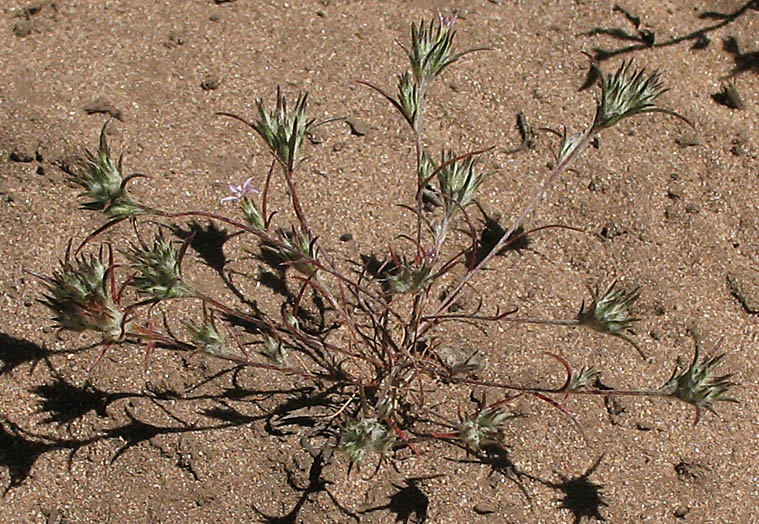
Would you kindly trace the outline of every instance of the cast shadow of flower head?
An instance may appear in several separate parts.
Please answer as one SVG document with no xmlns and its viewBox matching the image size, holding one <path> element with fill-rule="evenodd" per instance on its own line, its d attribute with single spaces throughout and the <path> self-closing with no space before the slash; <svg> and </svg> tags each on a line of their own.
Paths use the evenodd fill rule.
<svg viewBox="0 0 759 524">
<path fill-rule="evenodd" d="M 311 501 L 311 496 L 321 493 L 326 493 L 339 511 L 357 522 L 361 522 L 359 516 L 342 506 L 327 488 L 329 482 L 323 478 L 324 467 L 328 464 L 331 457 L 331 449 L 311 453 L 313 461 L 308 474 L 308 484 L 304 487 L 300 487 L 294 479 L 292 472 L 288 471 L 288 484 L 295 490 L 302 493 L 291 510 L 283 516 L 273 516 L 267 515 L 253 506 L 254 511 L 258 514 L 261 524 L 296 524 L 301 521 L 298 517 L 305 504 Z"/>
<path fill-rule="evenodd" d="M 586 518 L 602 522 L 607 522 L 601 513 L 601 508 L 608 505 L 603 498 L 603 485 L 591 481 L 589 477 L 594 473 L 601 463 L 604 457 L 602 454 L 587 471 L 579 476 L 570 478 L 558 473 L 562 482 L 552 482 L 539 479 L 534 479 L 548 487 L 561 491 L 563 495 L 559 500 L 562 508 L 569 510 L 573 515 L 575 524 L 580 524 Z"/>
<path fill-rule="evenodd" d="M 183 227 L 178 225 L 170 226 L 171 232 L 184 241 L 191 237 L 190 246 L 210 268 L 214 269 L 218 274 L 223 275 L 223 271 L 227 261 L 223 248 L 224 244 L 231 238 L 241 233 L 229 234 L 224 230 L 219 228 L 214 222 L 209 222 L 205 227 L 195 220 Z"/>
<path fill-rule="evenodd" d="M 472 267 L 480 263 L 495 247 L 507 230 L 501 225 L 497 216 L 489 215 L 479 203 L 477 203 L 484 225 L 479 238 L 474 247 L 466 253 L 467 259 L 467 264 Z M 496 255 L 503 256 L 509 251 L 515 251 L 520 253 L 530 247 L 530 239 L 525 231 L 523 226 L 520 225 L 509 237 L 506 244 Z"/>
<path fill-rule="evenodd" d="M 129 393 L 110 393 L 97 388 L 88 383 L 81 386 L 68 383 L 60 376 L 56 375 L 53 381 L 34 387 L 31 391 L 40 398 L 39 405 L 40 411 L 48 415 L 42 422 L 68 425 L 92 411 L 102 418 L 107 416 L 107 407 L 113 402 L 125 398 L 142 396 Z"/>
<path fill-rule="evenodd" d="M 0 376 L 9 373 L 19 366 L 26 363 L 31 363 L 35 364 L 49 356 L 52 352 L 34 343 L 13 337 L 4 333 L 0 333 Z"/>
<path fill-rule="evenodd" d="M 500 475 L 507 480 L 513 482 L 525 498 L 528 503 L 532 505 L 532 500 L 526 488 L 522 482 L 523 478 L 533 478 L 520 471 L 510 458 L 508 449 L 499 444 L 490 443 L 483 446 L 482 450 L 475 451 L 467 450 L 468 453 L 474 453 L 475 459 L 456 460 L 460 463 L 479 464 L 487 466 L 491 469 L 488 477 L 495 475 Z"/>
<path fill-rule="evenodd" d="M 3 495 L 11 489 L 20 485 L 28 478 L 32 468 L 38 459 L 43 455 L 49 452 L 64 449 L 74 451 L 83 445 L 84 441 L 68 440 L 58 440 L 29 434 L 20 427 L 8 420 L 0 420 L 0 466 L 8 471 L 9 481 L 8 485 L 0 491 Z"/>
<path fill-rule="evenodd" d="M 383 511 L 387 510 L 395 515 L 394 522 L 405 524 L 422 524 L 426 522 L 427 518 L 429 503 L 429 498 L 422 490 L 420 485 L 423 481 L 439 477 L 443 475 L 430 476 L 404 479 L 404 485 L 392 484 L 398 491 L 391 495 L 388 503 L 383 505 L 367 509 L 360 513 L 365 514 L 377 511 Z"/>
<path fill-rule="evenodd" d="M 730 36 L 725 39 L 723 43 L 723 49 L 731 55 L 735 63 L 733 70 L 728 74 L 726 78 L 731 78 L 747 71 L 752 71 L 759 74 L 759 51 L 747 51 L 743 49 L 738 39 L 734 36 Z"/>
<path fill-rule="evenodd" d="M 231 272 L 224 271 L 229 261 L 226 257 L 223 246 L 231 239 L 242 234 L 242 232 L 229 233 L 225 230 L 218 227 L 216 223 L 210 222 L 204 226 L 197 221 L 193 221 L 184 227 L 175 224 L 168 226 L 172 233 L 185 242 L 189 241 L 189 246 L 201 259 L 205 264 L 217 273 L 227 288 L 243 303 L 250 306 L 254 306 L 256 302 L 250 300 L 235 284 L 231 278 Z"/>
</svg>

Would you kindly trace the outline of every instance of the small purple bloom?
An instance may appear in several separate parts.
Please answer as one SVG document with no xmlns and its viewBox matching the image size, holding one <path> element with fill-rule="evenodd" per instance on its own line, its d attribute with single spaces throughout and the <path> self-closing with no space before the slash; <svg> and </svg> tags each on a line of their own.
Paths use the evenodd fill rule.
<svg viewBox="0 0 759 524">
<path fill-rule="evenodd" d="M 245 198 L 249 194 L 256 194 L 259 192 L 257 190 L 251 187 L 252 178 L 248 178 L 244 183 L 240 185 L 228 184 L 229 190 L 233 195 L 220 199 L 222 203 L 227 202 L 239 202 Z"/>
<path fill-rule="evenodd" d="M 449 15 L 439 12 L 438 15 L 440 26 L 446 28 L 452 28 L 456 24 L 457 20 L 457 14 L 454 12 Z"/>
<path fill-rule="evenodd" d="M 436 260 L 438 256 L 438 250 L 434 247 L 430 247 L 424 250 L 424 263 L 429 265 L 433 265 Z"/>
</svg>

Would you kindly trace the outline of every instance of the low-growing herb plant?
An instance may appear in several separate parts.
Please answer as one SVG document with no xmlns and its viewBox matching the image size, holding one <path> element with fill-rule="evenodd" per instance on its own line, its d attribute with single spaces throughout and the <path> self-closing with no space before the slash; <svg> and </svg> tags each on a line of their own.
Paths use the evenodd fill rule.
<svg viewBox="0 0 759 524">
<path fill-rule="evenodd" d="M 139 338 L 151 349 L 155 345 L 204 354 L 275 373 L 292 375 L 325 389 L 332 385 L 340 407 L 319 430 L 334 435 L 331 445 L 344 452 L 352 466 L 373 453 L 382 457 L 403 447 L 423 454 L 423 444 L 432 440 L 455 441 L 472 452 L 503 444 L 503 430 L 513 417 L 507 408 L 512 399 L 529 397 L 545 401 L 565 412 L 561 402 L 567 395 L 644 396 L 675 399 L 712 412 L 717 401 L 729 401 L 730 376 L 714 372 L 724 354 L 703 355 L 697 350 L 689 366 L 675 370 L 666 384 L 646 390 L 600 387 L 598 369 L 584 367 L 577 373 L 563 356 L 552 355 L 567 372 L 562 386 L 551 388 L 484 380 L 476 376 L 484 361 L 482 352 L 454 349 L 446 338 L 446 326 L 453 321 L 479 325 L 509 322 L 588 327 L 599 334 L 623 339 L 644 354 L 629 332 L 636 320 L 629 311 L 640 290 L 623 290 L 614 283 L 590 290 L 590 300 L 583 302 L 574 318 L 555 320 L 520 318 L 516 310 L 480 313 L 487 303 L 463 311 L 457 301 L 466 287 L 502 252 L 523 235 L 524 222 L 554 184 L 600 133 L 630 117 L 658 112 L 685 118 L 657 104 L 665 90 L 658 72 L 649 73 L 626 61 L 613 73 L 604 72 L 594 62 L 600 93 L 593 121 L 580 132 L 563 131 L 552 170 L 530 200 L 499 236 L 486 242 L 468 215 L 490 173 L 483 171 L 479 159 L 487 151 L 435 153 L 423 147 L 425 108 L 430 85 L 449 67 L 472 51 L 454 52 L 456 18 L 441 16 L 438 20 L 411 25 L 411 42 L 405 47 L 410 69 L 399 74 L 396 94 L 361 81 L 388 101 L 407 125 L 415 146 L 416 170 L 411 174 L 415 228 L 403 235 L 412 249 L 399 253 L 391 251 L 384 261 L 362 264 L 359 270 L 336 259 L 311 225 L 295 181 L 308 134 L 320 123 L 308 115 L 307 94 L 300 94 L 292 105 L 277 87 L 275 105 L 258 100 L 255 120 L 223 112 L 254 130 L 272 155 L 272 167 L 255 190 L 253 179 L 229 186 L 231 194 L 221 200 L 237 207 L 239 219 L 202 211 L 168 211 L 138 201 L 127 190 L 127 183 L 139 175 L 124 175 L 122 159 L 114 160 L 103 127 L 97 152 L 86 156 L 79 168 L 70 172 L 74 182 L 84 189 L 82 209 L 103 213 L 106 222 L 65 259 L 53 276 L 37 274 L 47 290 L 43 300 L 60 329 L 96 332 L 102 337 L 101 355 L 111 346 Z M 230 226 L 256 243 L 261 257 L 282 268 L 300 291 L 275 314 L 240 309 L 204 292 L 204 287 L 188 280 L 181 266 L 192 237 L 179 241 L 165 235 L 182 218 L 209 219 Z M 482 400 L 474 411 L 465 408 L 469 398 L 460 399 L 459 420 L 451 420 L 426 402 L 423 393 L 430 383 L 450 385 L 453 391 L 479 389 Z M 343 329 L 341 336 L 305 327 L 304 297 L 316 296 Z M 124 258 L 116 263 L 110 244 L 87 256 L 100 232 L 127 219 L 133 224 L 136 236 L 115 252 Z M 270 194 L 282 186 L 292 207 L 292 223 L 270 210 Z M 201 319 L 171 318 L 179 300 L 201 301 L 204 313 Z M 169 225 L 151 241 L 142 240 L 139 229 L 147 219 Z M 149 317 L 157 306 L 181 329 L 157 328 Z M 454 227 L 470 231 L 471 245 L 456 245 Z M 485 394 L 498 400 L 485 403 Z"/>
</svg>

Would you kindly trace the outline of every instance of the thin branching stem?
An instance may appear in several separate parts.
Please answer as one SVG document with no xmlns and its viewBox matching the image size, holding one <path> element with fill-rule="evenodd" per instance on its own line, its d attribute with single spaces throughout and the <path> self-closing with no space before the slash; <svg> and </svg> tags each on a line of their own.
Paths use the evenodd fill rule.
<svg viewBox="0 0 759 524">
<path fill-rule="evenodd" d="M 583 136 L 579 143 L 571 152 L 561 159 L 545 179 L 541 187 L 520 214 L 512 223 L 508 230 L 504 233 L 491 250 L 470 270 L 465 274 L 452 291 L 448 294 L 439 307 L 436 315 L 445 312 L 456 299 L 467 283 L 482 269 L 487 266 L 490 261 L 508 242 L 510 237 L 522 224 L 527 216 L 531 213 L 564 171 L 587 146 L 595 135 L 588 130 Z M 420 327 L 422 335 L 432 326 L 428 323 L 423 323 Z"/>
</svg>

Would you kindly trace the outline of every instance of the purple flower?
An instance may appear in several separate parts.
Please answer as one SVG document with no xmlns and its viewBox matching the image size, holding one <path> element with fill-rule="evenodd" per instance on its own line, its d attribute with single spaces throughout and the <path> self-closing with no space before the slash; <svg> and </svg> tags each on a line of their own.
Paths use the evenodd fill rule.
<svg viewBox="0 0 759 524">
<path fill-rule="evenodd" d="M 438 255 L 438 250 L 434 247 L 430 247 L 424 250 L 424 263 L 428 265 L 433 265 L 437 259 Z"/>
<path fill-rule="evenodd" d="M 248 178 L 244 183 L 240 185 L 228 184 L 229 189 L 232 195 L 221 199 L 221 203 L 228 202 L 239 202 L 245 198 L 249 194 L 256 194 L 259 192 L 257 190 L 251 187 L 252 178 Z"/>
<path fill-rule="evenodd" d="M 438 15 L 440 26 L 446 28 L 451 28 L 456 24 L 457 20 L 457 14 L 454 12 L 449 15 L 439 12 Z"/>
</svg>

